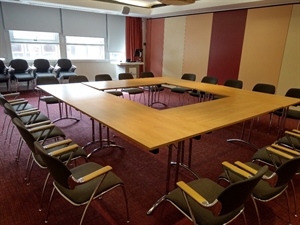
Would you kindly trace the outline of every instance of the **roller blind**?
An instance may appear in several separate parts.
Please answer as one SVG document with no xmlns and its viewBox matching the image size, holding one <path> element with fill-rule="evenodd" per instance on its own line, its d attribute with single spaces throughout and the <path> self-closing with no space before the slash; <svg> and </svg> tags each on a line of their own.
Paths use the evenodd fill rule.
<svg viewBox="0 0 300 225">
<path fill-rule="evenodd" d="M 8 30 L 19 30 L 32 31 L 53 32 L 57 32 L 57 33 L 61 32 L 60 9 L 35 6 L 26 5 L 22 4 L 10 3 L 2 2 L 3 20 L 4 28 Z"/>
<path fill-rule="evenodd" d="M 62 9 L 62 31 L 63 35 L 68 36 L 75 36 L 98 37 L 106 37 L 106 15 L 104 14 L 95 13 L 78 11 L 68 10 Z"/>
<path fill-rule="evenodd" d="M 125 19 L 127 19 L 123 16 L 120 16 L 108 15 L 108 51 L 111 52 L 125 52 L 125 25 L 126 27 Z"/>
</svg>

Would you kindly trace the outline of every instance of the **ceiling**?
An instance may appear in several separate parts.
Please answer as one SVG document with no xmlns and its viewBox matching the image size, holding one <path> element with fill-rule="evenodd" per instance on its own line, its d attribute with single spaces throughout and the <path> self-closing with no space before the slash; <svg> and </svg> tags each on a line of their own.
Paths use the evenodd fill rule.
<svg viewBox="0 0 300 225">
<path fill-rule="evenodd" d="M 295 3 L 300 3 L 300 0 L 198 0 L 193 4 L 177 6 L 169 5 L 164 5 L 156 0 L 0 0 L 4 2 L 11 2 L 21 4 L 26 4 L 39 6 L 61 8 L 108 14 L 122 15 L 123 7 L 129 7 L 130 9 L 128 16 L 137 17 L 156 18 L 183 15 L 202 13 L 248 8 L 279 5 Z"/>
</svg>

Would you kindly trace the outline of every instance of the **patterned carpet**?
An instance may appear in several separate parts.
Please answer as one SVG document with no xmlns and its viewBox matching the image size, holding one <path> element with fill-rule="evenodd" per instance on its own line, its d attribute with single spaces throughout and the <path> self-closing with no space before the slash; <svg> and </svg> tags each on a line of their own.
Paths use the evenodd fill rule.
<svg viewBox="0 0 300 225">
<path fill-rule="evenodd" d="M 130 225 L 156 225 L 160 224 L 169 225 L 173 224 L 177 225 L 192 224 L 177 210 L 168 203 L 163 211 L 163 204 L 157 208 L 151 216 L 145 214 L 151 206 L 164 194 L 168 151 L 167 147 L 160 149 L 159 154 L 152 154 L 135 143 L 126 139 L 114 131 L 110 131 L 110 136 L 115 143 L 124 147 L 124 149 L 114 148 L 108 148 L 102 149 L 92 155 L 89 160 L 103 165 L 112 165 L 114 173 L 118 175 L 125 183 L 129 203 Z M 0 144 L 1 148 L 0 169 L 0 224 L 11 225 L 43 224 L 47 203 L 51 190 L 51 183 L 47 187 L 43 210 L 39 212 L 39 202 L 42 186 L 48 172 L 34 165 L 32 172 L 30 185 L 26 185 L 24 178 L 27 158 L 29 153 L 28 147 L 23 145 L 19 162 L 15 161 L 16 150 L 19 138 L 19 133 L 15 129 L 11 144 L 5 142 L 5 131 L 1 135 Z M 216 181 L 222 170 L 221 162 L 225 160 L 232 162 L 236 160 L 249 161 L 256 150 L 250 146 L 242 143 L 227 143 L 227 138 L 239 138 L 243 124 L 237 124 L 202 136 L 201 140 L 193 140 L 193 152 L 192 169 L 201 177 L 206 177 Z M 113 225 L 126 224 L 125 205 L 121 190 L 117 188 L 105 195 L 99 200 L 93 201 L 88 210 L 83 224 L 94 224 Z M 48 224 L 62 225 L 78 224 L 84 208 L 73 206 L 56 194 L 53 201 Z M 284 195 L 268 203 L 258 203 L 262 225 L 280 225 L 288 223 L 288 215 Z M 82 114 L 82 119 L 77 123 L 71 120 L 64 120 L 56 123 L 64 132 L 72 140 L 82 146 L 91 141 L 91 119 Z M 250 141 L 257 146 L 262 147 L 271 143 L 276 140 L 277 131 L 276 126 L 276 120 L 274 120 L 271 132 L 267 134 L 269 119 L 269 115 L 263 115 L 256 124 Z M 250 200 L 246 204 L 245 211 L 248 224 L 258 224 L 253 204 Z M 38 93 L 31 91 L 22 91 L 20 97 L 28 99 L 31 104 L 37 106 Z M 187 182 L 195 179 L 192 174 L 181 168 L 179 178 Z M 50 105 L 50 119 L 55 120 L 59 115 L 57 105 Z M 294 182 L 296 188 L 298 203 L 300 199 L 300 178 L 296 175 Z M 168 103 L 169 107 L 178 107 L 178 96 L 172 95 Z M 291 129 L 297 126 L 297 121 L 287 120 L 286 129 Z M 231 224 L 237 225 L 244 224 L 241 216 Z M 97 142 L 85 149 L 88 153 L 98 146 Z M 300 218 L 291 217 L 293 224 L 300 224 Z M 80 113 L 73 109 L 71 115 L 80 118 Z M 0 114 L 1 128 L 4 120 L 4 114 L 2 110 Z M 46 114 L 45 104 L 41 103 L 41 111 Z M 166 89 L 166 99 L 169 100 L 169 90 Z M 292 195 L 290 191 L 290 202 L 293 210 Z M 96 137 L 98 137 L 98 124 L 96 124 Z M 106 128 L 102 128 L 105 137 Z M 249 127 L 249 121 L 245 124 Z"/>
</svg>

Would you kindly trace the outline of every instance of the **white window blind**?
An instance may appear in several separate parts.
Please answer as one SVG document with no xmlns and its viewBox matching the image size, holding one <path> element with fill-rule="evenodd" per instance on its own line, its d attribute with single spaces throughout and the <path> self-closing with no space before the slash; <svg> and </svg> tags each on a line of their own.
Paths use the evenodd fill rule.
<svg viewBox="0 0 300 225">
<path fill-rule="evenodd" d="M 62 25 L 63 35 L 67 36 L 71 36 L 94 37 L 102 37 L 106 38 L 106 15 L 104 14 L 95 13 L 78 11 L 68 10 L 62 9 Z"/>
<path fill-rule="evenodd" d="M 4 28 L 8 30 L 17 30 L 34 31 L 55 32 L 59 33 L 61 30 L 60 10 L 55 8 L 51 8 L 35 6 L 26 5 L 22 4 L 10 3 L 2 2 L 2 8 L 4 24 Z"/>
<path fill-rule="evenodd" d="M 125 25 L 126 27 L 125 19 L 127 19 L 123 16 L 120 16 L 108 15 L 108 51 L 111 52 L 125 52 Z"/>
</svg>

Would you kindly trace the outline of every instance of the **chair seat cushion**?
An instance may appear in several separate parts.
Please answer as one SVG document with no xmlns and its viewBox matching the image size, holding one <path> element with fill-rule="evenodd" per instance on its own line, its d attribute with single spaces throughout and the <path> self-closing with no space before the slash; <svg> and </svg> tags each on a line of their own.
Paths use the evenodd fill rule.
<svg viewBox="0 0 300 225">
<path fill-rule="evenodd" d="M 107 91 L 104 92 L 117 96 L 121 96 L 124 94 L 120 91 L 116 91 L 111 90 Z"/>
<path fill-rule="evenodd" d="M 40 99 L 40 100 L 45 102 L 47 104 L 55 104 L 59 103 L 59 99 L 55 98 L 57 97 L 49 96 L 42 96 Z"/>
<path fill-rule="evenodd" d="M 296 119 L 300 120 L 300 111 L 291 109 L 289 109 L 287 113 L 287 118 Z M 278 116 L 282 116 L 282 110 L 278 110 L 274 111 L 274 114 Z"/>
<path fill-rule="evenodd" d="M 193 90 L 189 88 L 177 87 L 173 87 L 175 88 L 171 88 L 171 92 L 180 93 L 184 93 L 190 91 L 191 91 Z"/>
<path fill-rule="evenodd" d="M 52 73 L 48 72 L 37 72 L 36 75 L 38 77 L 51 77 L 54 75 Z"/>
<path fill-rule="evenodd" d="M 10 78 L 10 76 L 9 75 L 1 74 L 0 75 L 0 82 L 7 82 Z"/>
<path fill-rule="evenodd" d="M 67 189 L 60 185 L 59 183 L 55 182 L 54 184 L 57 190 L 66 198 L 70 200 L 73 204 L 78 205 L 85 203 L 89 200 L 91 195 L 100 179 L 102 179 L 102 176 L 99 177 L 84 184 L 76 186 L 73 190 Z M 72 175 L 77 179 L 86 175 L 103 167 L 93 162 L 89 162 L 76 167 L 71 169 Z M 117 185 L 123 184 L 123 181 L 121 179 L 111 172 L 109 172 L 98 190 L 95 196 L 99 195 L 101 193 L 112 188 Z"/>
<path fill-rule="evenodd" d="M 269 146 L 265 146 L 265 147 L 258 149 L 256 153 L 252 156 L 252 161 L 259 161 L 269 165 L 273 166 L 273 164 L 272 160 L 269 155 L 269 154 L 266 149 Z M 281 162 L 278 157 L 273 157 L 274 160 L 277 166 L 281 165 Z"/>
<path fill-rule="evenodd" d="M 34 79 L 34 78 L 31 74 L 25 73 L 17 73 L 19 74 L 14 74 L 14 77 L 19 81 L 30 81 Z"/>
<path fill-rule="evenodd" d="M 144 92 L 144 90 L 140 88 L 125 88 L 127 89 L 122 89 L 123 92 L 128 92 L 130 94 L 139 94 Z"/>
<path fill-rule="evenodd" d="M 202 225 L 209 225 L 213 224 L 216 225 L 223 224 L 234 218 L 243 208 L 243 206 L 237 209 L 232 212 L 222 216 L 214 216 L 212 212 L 204 208 L 197 203 L 193 200 L 189 198 L 191 206 L 197 222 L 197 224 Z M 187 184 L 191 187 L 197 192 L 199 193 L 210 203 L 214 201 L 224 189 L 223 187 L 214 182 L 209 179 L 205 178 L 200 179 L 196 180 Z M 184 198 L 181 189 L 177 188 L 168 195 L 167 196 L 167 200 L 173 202 L 182 210 L 188 215 L 190 215 L 189 211 Z"/>
</svg>

